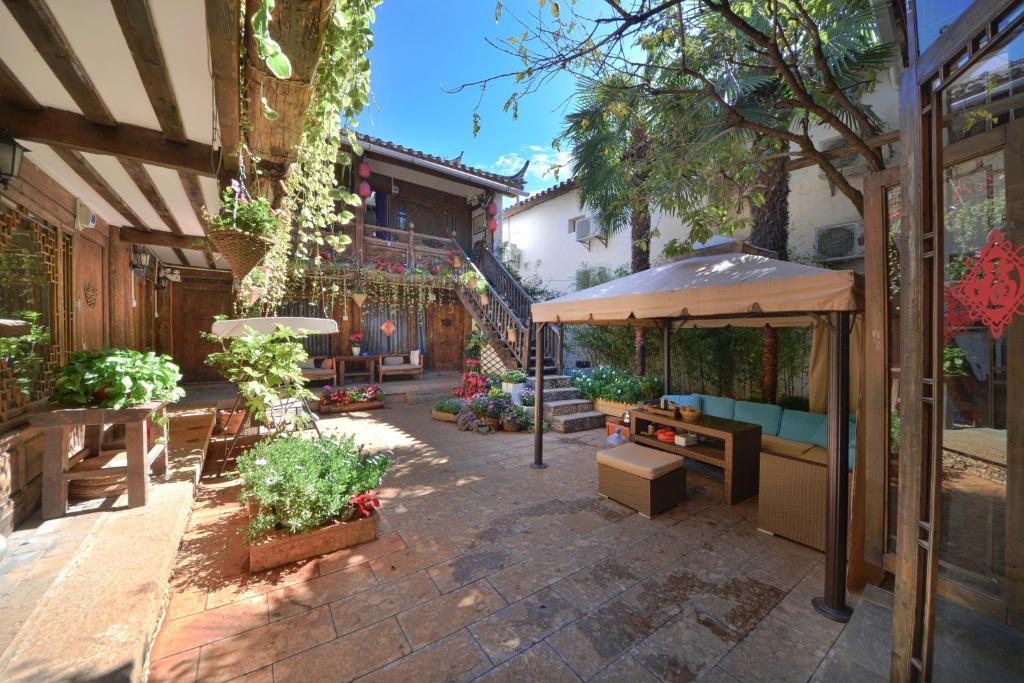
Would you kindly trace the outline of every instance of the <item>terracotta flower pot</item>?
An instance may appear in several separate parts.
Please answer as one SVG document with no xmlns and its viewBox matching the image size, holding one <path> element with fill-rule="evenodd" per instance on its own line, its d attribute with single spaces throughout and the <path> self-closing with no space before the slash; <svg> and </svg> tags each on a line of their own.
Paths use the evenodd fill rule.
<svg viewBox="0 0 1024 683">
<path fill-rule="evenodd" d="M 489 301 L 488 295 L 486 293 L 483 293 L 479 294 L 479 301 L 481 306 L 487 306 Z"/>
<path fill-rule="evenodd" d="M 449 413 L 440 412 L 436 410 L 432 410 L 431 415 L 433 419 L 440 421 L 453 423 L 457 421 L 457 416 L 453 414 Z"/>
</svg>

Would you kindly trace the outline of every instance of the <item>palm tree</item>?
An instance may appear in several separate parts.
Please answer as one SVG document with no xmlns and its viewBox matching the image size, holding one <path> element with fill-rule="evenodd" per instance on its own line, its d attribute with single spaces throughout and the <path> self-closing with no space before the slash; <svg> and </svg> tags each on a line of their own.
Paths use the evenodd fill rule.
<svg viewBox="0 0 1024 683">
<path fill-rule="evenodd" d="M 629 226 L 631 241 L 631 272 L 639 272 L 650 268 L 651 226 L 651 204 L 646 183 L 650 173 L 648 162 L 650 147 L 649 125 L 652 116 L 633 80 L 626 76 L 614 75 L 598 81 L 583 81 L 576 94 L 577 109 L 567 116 L 565 136 L 572 145 L 572 172 L 582 206 L 590 211 L 605 239 Z M 635 333 L 634 371 L 638 375 L 645 374 L 645 352 L 643 330 L 638 327 Z"/>
</svg>

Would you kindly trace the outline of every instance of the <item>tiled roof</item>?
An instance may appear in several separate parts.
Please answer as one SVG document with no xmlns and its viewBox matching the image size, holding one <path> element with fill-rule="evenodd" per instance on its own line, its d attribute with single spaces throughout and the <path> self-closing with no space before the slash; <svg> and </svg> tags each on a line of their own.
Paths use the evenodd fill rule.
<svg viewBox="0 0 1024 683">
<path fill-rule="evenodd" d="M 503 217 L 508 217 L 562 195 L 575 189 L 575 183 L 573 179 L 568 179 L 518 202 L 507 208 L 502 211 Z"/>
<path fill-rule="evenodd" d="M 516 173 L 511 175 L 502 175 L 467 165 L 462 163 L 462 152 L 455 159 L 448 159 L 404 146 L 390 141 L 359 133 L 358 137 L 361 142 L 365 142 L 411 156 L 485 179 L 506 184 L 512 187 L 523 190 L 525 174 L 530 162 L 525 162 L 523 167 Z"/>
</svg>

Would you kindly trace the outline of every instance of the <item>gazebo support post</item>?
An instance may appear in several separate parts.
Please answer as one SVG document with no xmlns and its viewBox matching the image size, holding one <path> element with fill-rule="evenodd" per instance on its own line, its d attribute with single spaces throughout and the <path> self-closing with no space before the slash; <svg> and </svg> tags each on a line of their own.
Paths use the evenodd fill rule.
<svg viewBox="0 0 1024 683">
<path fill-rule="evenodd" d="M 536 469 L 543 469 L 547 467 L 543 461 L 543 425 L 544 403 L 544 359 L 543 334 L 545 323 L 537 323 L 534 332 L 536 353 L 535 354 L 535 373 L 534 388 L 535 392 L 534 421 L 534 461 L 530 467 Z"/>
<path fill-rule="evenodd" d="M 851 613 L 846 603 L 849 474 L 848 461 L 849 439 L 849 342 L 850 318 L 847 312 L 829 313 L 828 375 L 828 431 L 826 551 L 824 596 L 813 599 L 812 603 L 816 610 L 832 620 L 845 623 L 849 620 Z"/>
<path fill-rule="evenodd" d="M 663 384 L 664 394 L 671 394 L 671 354 L 672 332 L 672 320 L 666 318 L 663 322 L 662 366 L 663 370 Z"/>
</svg>

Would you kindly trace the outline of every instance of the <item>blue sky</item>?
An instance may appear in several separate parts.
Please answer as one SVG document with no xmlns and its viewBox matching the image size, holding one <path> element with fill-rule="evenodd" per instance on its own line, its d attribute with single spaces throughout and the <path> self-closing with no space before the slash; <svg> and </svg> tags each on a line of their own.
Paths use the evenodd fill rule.
<svg viewBox="0 0 1024 683">
<path fill-rule="evenodd" d="M 480 107 L 482 129 L 475 139 L 472 133 L 472 115 L 480 93 L 476 89 L 451 96 L 442 89 L 516 68 L 519 62 L 485 43 L 486 37 L 502 40 L 515 33 L 516 24 L 507 16 L 499 23 L 494 22 L 495 0 L 385 0 L 377 9 L 377 20 L 374 25 L 375 45 L 370 54 L 372 74 L 371 106 L 360 117 L 359 131 L 430 153 L 451 157 L 464 150 L 464 163 L 502 173 L 514 173 L 526 159 L 532 159 L 526 189 L 532 193 L 554 184 L 554 177 L 542 174 L 559 155 L 551 149 L 551 140 L 561 132 L 565 101 L 573 93 L 573 80 L 567 76 L 559 77 L 521 102 L 518 121 L 501 109 L 511 90 L 511 83 L 491 84 Z M 537 0 L 507 0 L 504 4 L 514 12 L 536 11 Z"/>
</svg>

